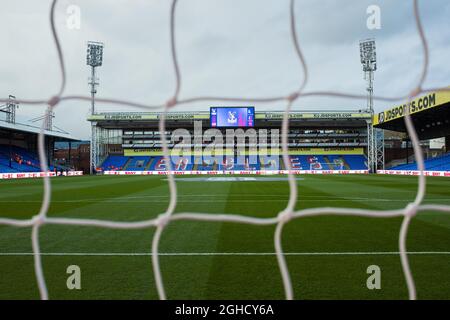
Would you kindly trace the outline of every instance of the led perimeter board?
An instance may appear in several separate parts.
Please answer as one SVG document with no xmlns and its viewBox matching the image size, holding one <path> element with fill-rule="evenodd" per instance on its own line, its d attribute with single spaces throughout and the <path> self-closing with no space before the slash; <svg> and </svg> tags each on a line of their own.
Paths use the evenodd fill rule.
<svg viewBox="0 0 450 320">
<path fill-rule="evenodd" d="M 210 126 L 213 128 L 241 127 L 254 127 L 255 123 L 255 107 L 210 107 Z"/>
</svg>

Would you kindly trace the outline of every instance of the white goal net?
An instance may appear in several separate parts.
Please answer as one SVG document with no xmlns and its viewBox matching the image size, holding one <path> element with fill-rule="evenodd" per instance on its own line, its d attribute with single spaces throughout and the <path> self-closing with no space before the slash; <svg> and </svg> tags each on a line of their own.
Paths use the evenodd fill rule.
<svg viewBox="0 0 450 320">
<path fill-rule="evenodd" d="M 173 174 L 167 175 L 170 192 L 170 200 L 167 209 L 154 219 L 134 222 L 121 222 L 102 220 L 47 217 L 52 194 L 50 177 L 43 177 L 44 194 L 40 210 L 33 218 L 26 220 L 0 218 L 0 224 L 21 227 L 32 227 L 31 234 L 35 273 L 42 300 L 49 298 L 41 260 L 39 235 L 41 227 L 46 224 L 59 225 L 87 226 L 99 228 L 127 229 L 148 228 L 156 228 L 152 243 L 152 265 L 159 299 L 167 299 L 158 254 L 161 235 L 169 223 L 179 220 L 214 221 L 258 225 L 276 225 L 274 236 L 274 247 L 281 276 L 286 299 L 294 299 L 294 294 L 289 269 L 284 256 L 282 241 L 283 227 L 292 220 L 310 216 L 329 215 L 361 216 L 374 218 L 403 217 L 398 239 L 401 263 L 410 299 L 416 299 L 416 291 L 413 276 L 410 269 L 407 252 L 407 233 L 411 220 L 419 211 L 432 210 L 450 213 L 450 206 L 422 204 L 426 188 L 426 178 L 423 174 L 424 168 L 424 161 L 417 135 L 408 112 L 405 116 L 406 128 L 411 139 L 420 172 L 415 200 L 403 208 L 385 211 L 327 207 L 305 209 L 296 211 L 295 206 L 297 202 L 302 200 L 297 191 L 297 182 L 292 172 L 287 173 L 290 191 L 287 206 L 275 216 L 270 218 L 258 218 L 244 215 L 222 214 L 210 214 L 194 212 L 173 213 L 177 202 L 177 186 Z M 229 97 L 197 96 L 180 99 L 179 95 L 182 81 L 182 72 L 179 66 L 176 42 L 177 0 L 173 0 L 170 12 L 170 30 L 171 58 L 175 79 L 173 95 L 167 98 L 167 102 L 150 105 L 130 101 L 101 98 L 95 99 L 99 102 L 114 105 L 135 107 L 147 110 L 164 109 L 159 124 L 159 132 L 166 132 L 166 115 L 168 111 L 187 103 L 203 103 L 209 101 L 229 103 L 230 102 L 244 102 L 265 103 L 286 102 L 282 124 L 282 141 L 283 161 L 286 169 L 291 168 L 288 153 L 288 142 L 289 114 L 293 102 L 304 97 L 322 96 L 339 98 L 366 99 L 365 93 L 360 95 L 341 92 L 317 91 L 304 91 L 309 78 L 307 61 L 305 61 L 297 31 L 301 26 L 301 21 L 297 21 L 295 11 L 296 0 L 291 0 L 289 4 L 290 13 L 289 17 L 290 35 L 295 53 L 302 68 L 303 78 L 296 88 L 287 89 L 285 95 L 262 97 Z M 47 105 L 47 114 L 53 111 L 61 101 L 90 101 L 90 96 L 70 96 L 65 94 L 66 80 L 66 72 L 64 56 L 62 52 L 60 39 L 55 26 L 55 8 L 58 1 L 53 0 L 50 10 L 49 31 L 52 35 L 62 77 L 62 81 L 53 96 L 31 100 L 17 100 L 18 103 L 32 105 Z M 449 90 L 444 88 L 423 88 L 423 84 L 428 72 L 429 56 L 427 41 L 420 18 L 418 0 L 413 0 L 414 18 L 424 57 L 420 79 L 411 89 L 402 96 L 394 97 L 385 97 L 375 96 L 374 99 L 392 102 L 402 100 L 409 100 L 424 92 Z M 38 140 L 39 155 L 42 171 L 48 171 L 47 156 L 44 150 L 44 122 Z M 161 142 L 168 170 L 171 171 L 168 143 L 163 136 Z M 1 98 L 0 103 L 6 103 L 7 99 Z M 301 291 L 295 296 L 301 298 Z"/>
</svg>

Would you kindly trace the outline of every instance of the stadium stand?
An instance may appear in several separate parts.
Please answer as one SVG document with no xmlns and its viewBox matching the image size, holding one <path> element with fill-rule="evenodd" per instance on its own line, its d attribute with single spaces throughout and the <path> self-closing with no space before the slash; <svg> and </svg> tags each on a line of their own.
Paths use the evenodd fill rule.
<svg viewBox="0 0 450 320">
<path fill-rule="evenodd" d="M 165 132 L 160 132 L 159 123 L 161 112 L 102 112 L 88 118 L 102 133 L 104 139 L 96 141 L 98 153 L 95 162 L 96 168 L 106 174 L 121 174 L 114 171 L 131 172 L 136 175 L 140 172 L 162 172 L 168 169 L 162 154 L 160 137 L 165 136 L 169 150 L 181 145 L 177 137 L 180 128 L 187 135 L 183 145 L 183 157 L 171 164 L 172 170 L 189 172 L 204 171 L 210 172 L 223 171 L 230 173 L 243 174 L 250 171 L 258 174 L 262 171 L 282 171 L 286 170 L 279 148 L 279 136 L 283 115 L 283 111 L 254 111 L 252 107 L 248 107 L 256 119 L 251 125 L 231 129 L 225 126 L 218 126 L 213 132 L 209 130 L 214 127 L 211 116 L 212 108 L 208 111 L 195 111 L 171 112 L 167 117 L 167 124 Z M 372 118 L 371 114 L 361 110 L 347 110 L 338 112 L 334 110 L 310 110 L 306 112 L 292 111 L 290 115 L 291 120 L 288 135 L 288 147 L 291 166 L 294 170 L 341 171 L 349 170 L 362 171 L 357 173 L 367 173 L 367 141 L 368 137 L 367 124 Z M 210 154 L 213 144 L 215 157 L 201 157 L 196 148 L 201 148 L 204 154 Z M 272 156 L 259 156 L 256 152 L 262 155 L 275 146 L 277 150 Z M 257 140 L 257 151 L 250 148 L 253 138 Z"/>
<path fill-rule="evenodd" d="M 136 156 L 132 157 L 129 157 L 124 167 L 124 170 L 133 171 L 144 171 L 146 167 L 151 160 L 151 158 L 147 156 Z"/>
<path fill-rule="evenodd" d="M 425 160 L 425 170 L 432 171 L 450 171 L 450 153 L 448 153 L 442 156 L 438 157 L 436 157 L 431 159 Z M 418 170 L 417 165 L 416 163 L 413 163 L 409 164 L 405 164 L 396 166 L 389 169 L 390 170 Z"/>
<path fill-rule="evenodd" d="M 11 172 L 37 172 L 41 171 L 40 167 L 40 163 L 37 155 L 30 152 L 23 148 L 15 146 L 0 145 L 0 172 L 10 173 Z M 51 165 L 50 170 L 54 169 Z"/>
<path fill-rule="evenodd" d="M 280 157 L 267 159 L 259 155 L 255 164 L 247 157 L 239 160 L 236 156 L 232 157 L 226 157 L 221 161 L 198 157 L 184 156 L 172 165 L 173 170 L 180 171 L 188 171 L 193 170 L 197 171 L 226 170 L 276 170 L 285 169 Z M 367 170 L 367 158 L 363 155 L 290 155 L 291 166 L 295 170 Z M 109 155 L 100 168 L 103 171 L 166 171 L 165 159 L 161 156 L 125 156 Z"/>
<path fill-rule="evenodd" d="M 101 168 L 102 170 L 117 171 L 123 170 L 130 157 L 114 155 L 109 155 L 105 160 Z"/>
<path fill-rule="evenodd" d="M 46 157 L 49 171 L 56 171 L 55 168 L 61 173 L 71 170 L 70 163 L 71 156 L 70 151 L 65 164 L 60 164 L 55 161 L 55 144 L 62 142 L 69 143 L 79 141 L 66 132 L 54 126 L 50 123 L 43 130 L 41 126 L 36 126 L 33 124 L 43 120 L 43 116 L 33 119 L 28 119 L 20 115 L 16 115 L 16 111 L 18 104 L 11 100 L 6 108 L 1 109 L 0 115 L 7 115 L 4 117 L 0 117 L 0 179 L 9 179 L 22 178 L 41 177 L 42 169 L 38 154 L 38 135 L 43 132 L 42 146 Z M 54 172 L 52 172 L 52 176 L 58 175 Z"/>
</svg>

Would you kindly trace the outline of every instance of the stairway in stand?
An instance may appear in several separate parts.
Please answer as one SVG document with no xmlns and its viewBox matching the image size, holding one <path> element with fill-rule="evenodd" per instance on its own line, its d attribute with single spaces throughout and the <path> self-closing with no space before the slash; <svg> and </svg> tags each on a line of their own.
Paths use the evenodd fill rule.
<svg viewBox="0 0 450 320">
<path fill-rule="evenodd" d="M 131 162 L 133 158 L 131 157 L 130 157 L 125 164 L 123 168 L 123 171 L 126 171 Z"/>
</svg>

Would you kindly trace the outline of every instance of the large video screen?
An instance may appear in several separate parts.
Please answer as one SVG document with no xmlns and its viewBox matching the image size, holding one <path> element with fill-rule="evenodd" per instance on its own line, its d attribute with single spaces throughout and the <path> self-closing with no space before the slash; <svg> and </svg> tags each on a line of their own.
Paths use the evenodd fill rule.
<svg viewBox="0 0 450 320">
<path fill-rule="evenodd" d="M 254 107 L 210 107 L 210 126 L 214 128 L 233 127 L 254 127 L 255 119 L 255 112 Z"/>
</svg>

